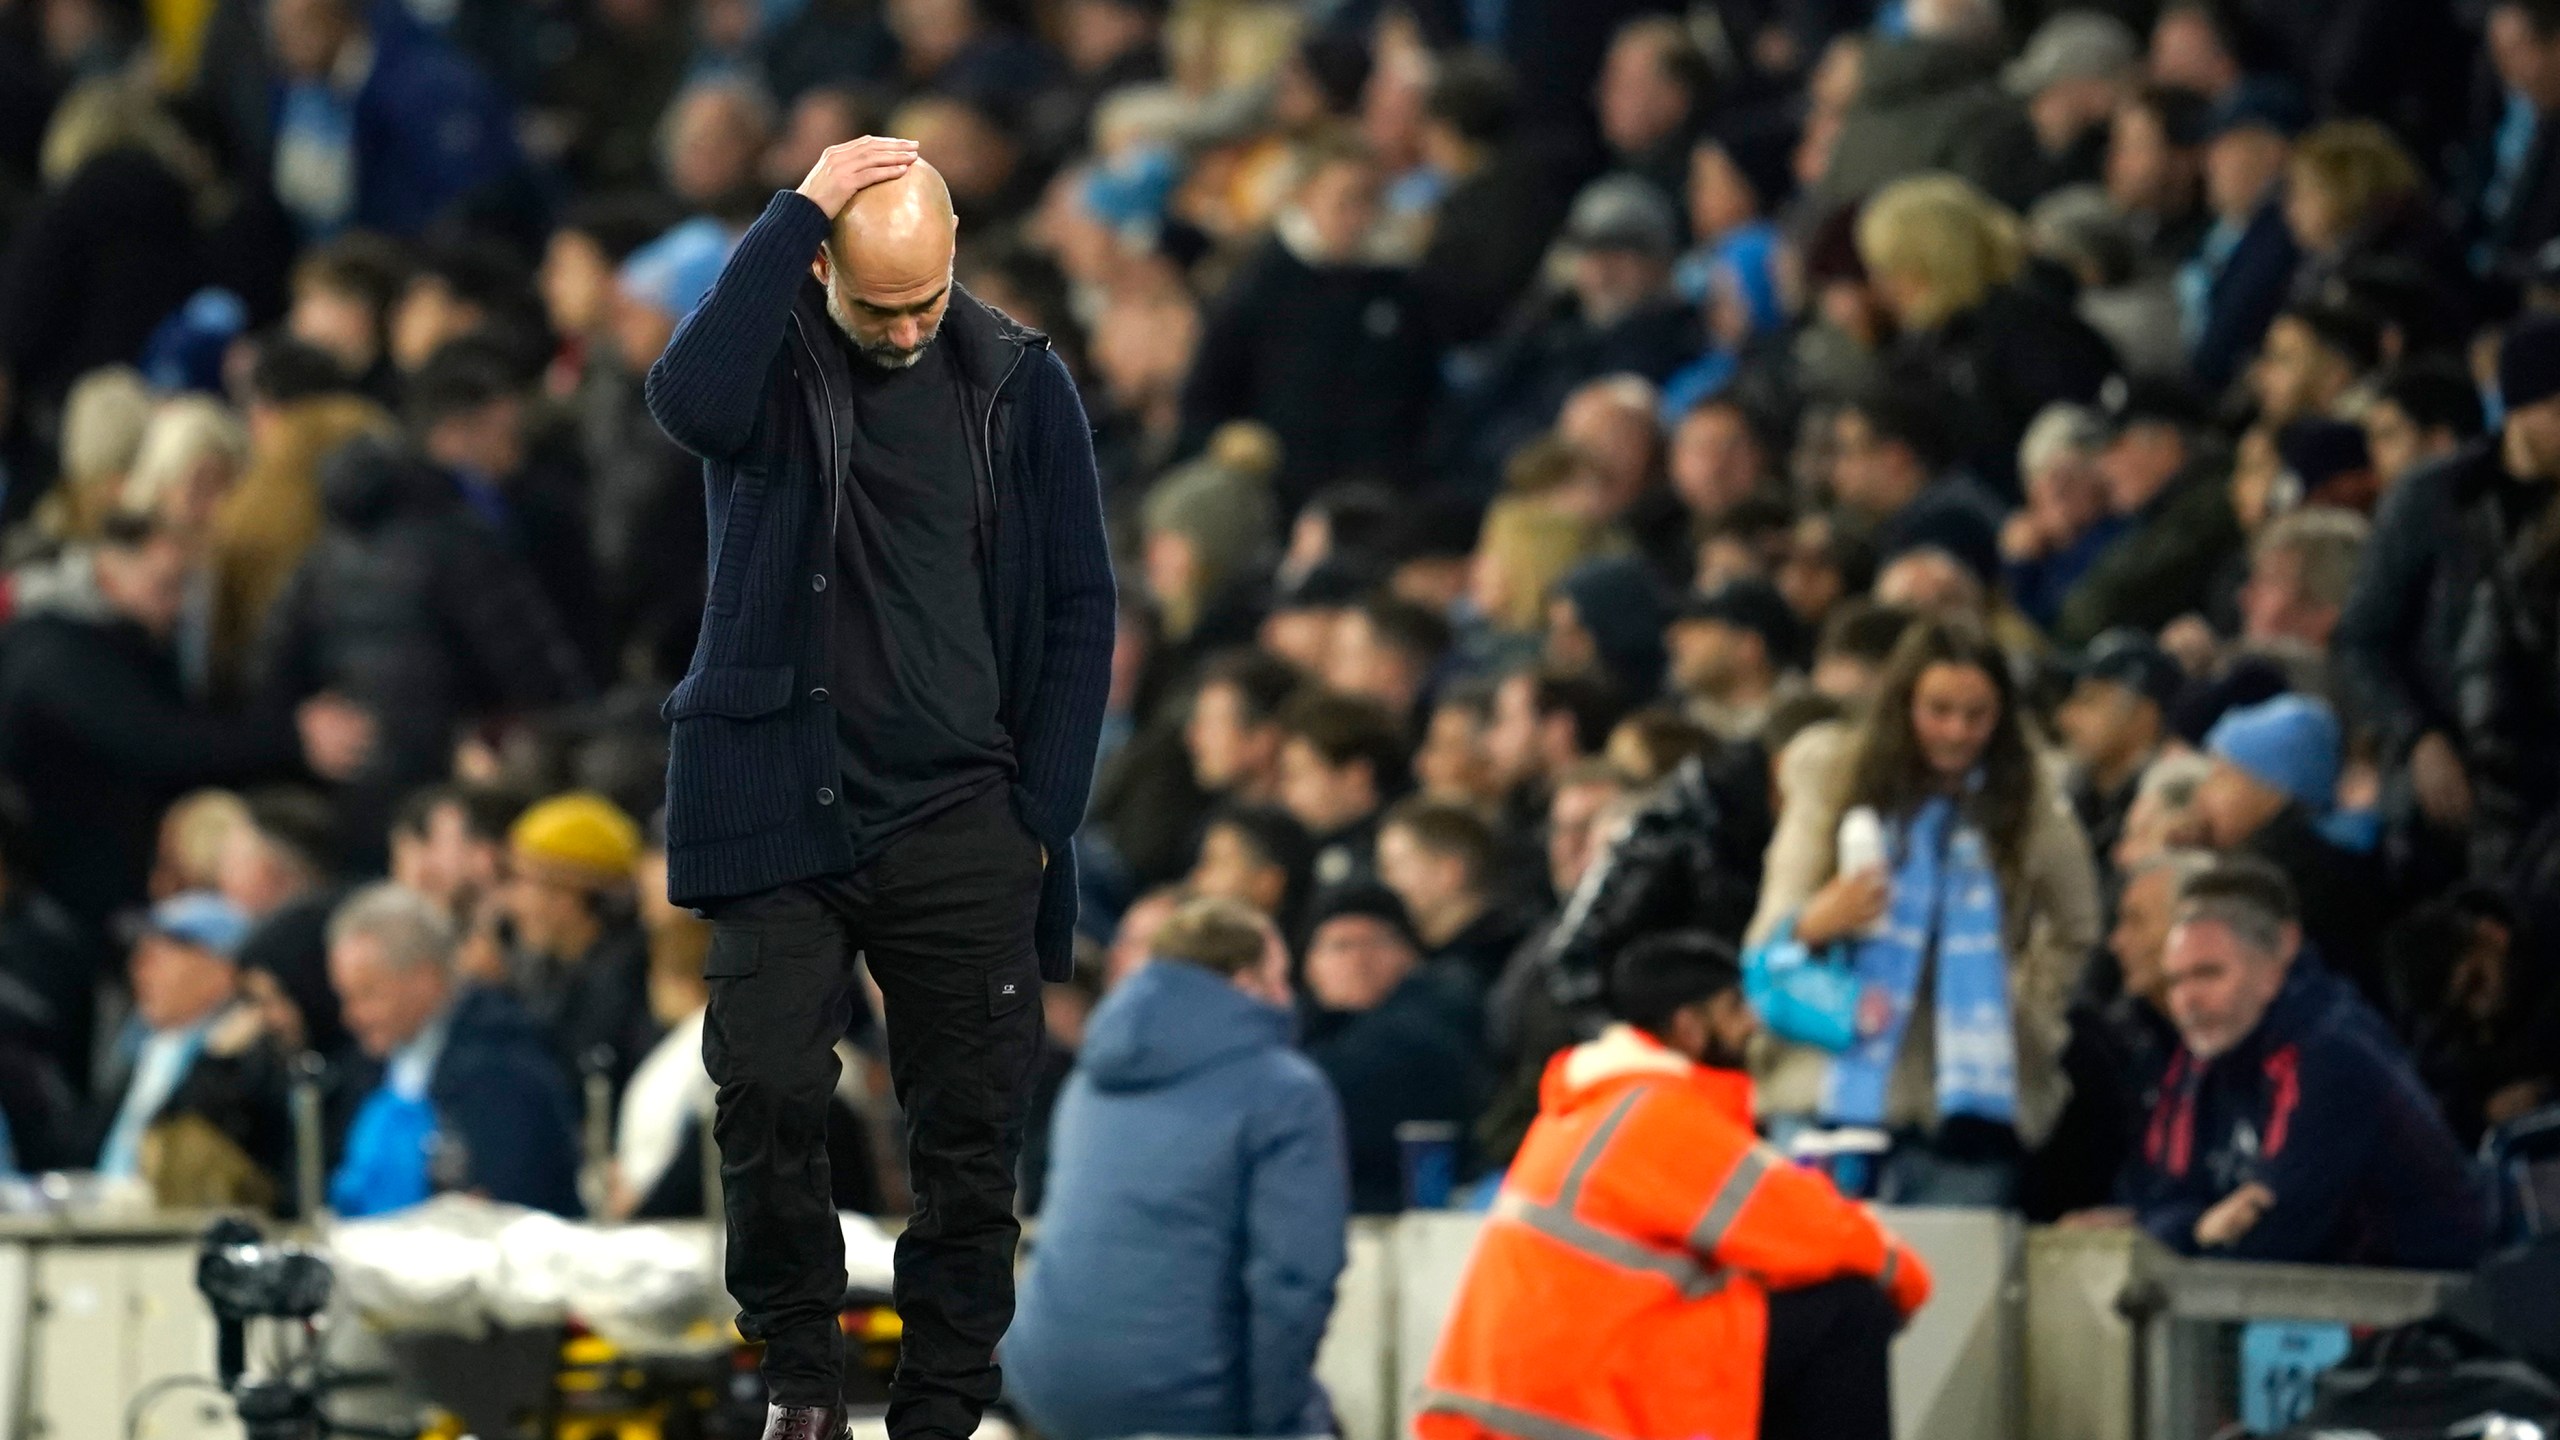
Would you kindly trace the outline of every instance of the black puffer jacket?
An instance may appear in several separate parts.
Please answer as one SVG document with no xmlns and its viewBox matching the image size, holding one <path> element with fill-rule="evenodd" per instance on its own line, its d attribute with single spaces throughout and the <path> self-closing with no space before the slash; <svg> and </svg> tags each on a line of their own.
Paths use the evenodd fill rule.
<svg viewBox="0 0 2560 1440">
<path fill-rule="evenodd" d="M 1641 935 L 1674 929 L 1702 929 L 1738 947 L 1757 900 L 1762 859 L 1772 832 L 1764 757 L 1757 746 L 1740 746 L 1722 756 L 1688 758 L 1632 816 L 1587 872 L 1550 935 L 1545 957 L 1552 995 L 1570 1007 L 1600 999 L 1609 968 L 1622 946 Z"/>
<path fill-rule="evenodd" d="M 1930 331 L 1905 335 L 1887 359 L 1888 373 L 1897 380 L 1942 400 L 1941 415 L 1965 467 L 2003 498 L 2014 502 L 2020 494 L 2015 455 L 2026 429 L 2045 406 L 2057 402 L 2094 403 L 2102 386 L 2120 367 L 2109 343 L 2064 304 L 2021 283 L 1993 289 L 1980 304 Z"/>
<path fill-rule="evenodd" d="M 578 654 L 528 564 L 464 504 L 449 477 L 387 443 L 358 440 L 332 461 L 321 480 L 325 528 L 279 597 L 262 638 L 259 672 L 269 696 L 288 703 L 325 691 L 343 695 L 373 712 L 379 727 L 375 753 L 352 787 L 344 815 L 350 836 L 378 845 L 389 810 L 403 792 L 448 774 L 457 726 L 494 713 L 540 709 L 580 698 L 588 688 Z"/>
<path fill-rule="evenodd" d="M 2560 751 L 2551 740 L 2560 730 L 2560 507 L 2544 482 L 2516 482 L 2492 464 L 2463 471 L 2456 493 L 2465 552 L 2480 567 L 2463 612 L 2453 662 L 2457 721 L 2476 800 L 2471 842 L 2474 878 L 2503 877 L 2523 836 L 2560 798 Z"/>
<path fill-rule="evenodd" d="M 0 635 L 0 774 L 17 783 L 27 799 L 31 836 L 28 883 L 52 896 L 94 932 L 119 910 L 143 903 L 162 810 L 186 789 L 288 777 L 297 772 L 299 743 L 288 707 L 231 717 L 204 711 L 187 699 L 172 651 L 138 624 L 107 609 L 92 587 L 27 607 Z"/>
</svg>

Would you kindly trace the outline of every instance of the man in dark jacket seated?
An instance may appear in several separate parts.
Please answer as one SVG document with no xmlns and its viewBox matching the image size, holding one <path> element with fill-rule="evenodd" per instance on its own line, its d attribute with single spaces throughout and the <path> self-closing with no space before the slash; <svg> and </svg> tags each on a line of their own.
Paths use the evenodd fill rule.
<svg viewBox="0 0 2560 1440">
<path fill-rule="evenodd" d="M 367 1056 L 384 1064 L 383 1077 L 357 1113 L 329 1188 L 331 1207 L 353 1219 L 403 1209 L 446 1189 L 567 1215 L 578 1215 L 578 1148 L 569 1091 L 540 1029 L 501 991 L 459 984 L 454 973 L 455 936 L 452 924 L 430 901 L 386 881 L 357 892 L 330 923 L 330 969 L 347 1029 Z"/>
<path fill-rule="evenodd" d="M 1375 882 L 1361 882 L 1319 896 L 1313 908 L 1304 957 L 1304 1048 L 1340 1094 L 1349 1142 L 1353 1205 L 1359 1214 L 1395 1213 L 1406 1202 L 1402 1154 L 1396 1131 L 1407 1122 L 1441 1122 L 1462 1134 L 1481 1108 L 1486 1089 L 1475 981 L 1450 966 L 1425 966 L 1420 942 L 1397 896 Z"/>
<path fill-rule="evenodd" d="M 2137 1224 L 2180 1252 L 2273 1261 L 2467 1269 L 2487 1244 L 2486 1194 L 2400 1045 L 2352 989 L 2304 952 L 2292 888 L 2265 862 L 2234 857 L 2185 885 L 2163 963 L 2170 1014 L 2182 1038 L 2123 1188 Z"/>
<path fill-rule="evenodd" d="M 1158 931 L 1152 961 L 1115 990 L 1095 1013 L 1058 1109 L 1042 1233 L 1002 1355 L 1008 1388 L 1043 1434 L 1062 1440 L 1144 1434 L 1298 1436 L 1330 1432 L 1333 1418 L 1312 1368 L 1345 1257 L 1348 1187 L 1342 1123 L 1324 1076 L 1291 1046 L 1286 954 L 1266 921 L 1231 900 L 1189 902 Z"/>
</svg>

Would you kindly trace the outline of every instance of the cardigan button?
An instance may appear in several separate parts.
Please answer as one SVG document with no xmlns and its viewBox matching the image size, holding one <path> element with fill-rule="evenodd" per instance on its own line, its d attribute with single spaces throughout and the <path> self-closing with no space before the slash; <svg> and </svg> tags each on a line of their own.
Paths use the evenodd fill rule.
<svg viewBox="0 0 2560 1440">
<path fill-rule="evenodd" d="M 829 691 L 824 687 L 815 687 L 809 693 L 809 699 L 814 702 L 823 703 L 830 699 Z"/>
<path fill-rule="evenodd" d="M 820 787 L 816 793 L 817 802 L 822 806 L 832 805 L 836 798 L 835 792 L 830 787 Z"/>
<path fill-rule="evenodd" d="M 822 592 L 827 588 L 827 577 L 822 573 L 812 574 L 811 583 L 813 591 Z"/>
</svg>

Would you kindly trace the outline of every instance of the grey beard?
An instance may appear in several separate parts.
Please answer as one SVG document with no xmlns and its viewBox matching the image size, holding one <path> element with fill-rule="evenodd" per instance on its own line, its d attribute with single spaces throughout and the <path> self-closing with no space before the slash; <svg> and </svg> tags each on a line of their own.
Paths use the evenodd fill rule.
<svg viewBox="0 0 2560 1440">
<path fill-rule="evenodd" d="M 925 334 L 912 350 L 865 341 L 857 333 L 844 312 L 832 287 L 827 287 L 825 301 L 828 316 L 844 337 L 869 363 L 886 370 L 901 370 L 915 365 L 938 336 L 938 326 Z"/>
</svg>

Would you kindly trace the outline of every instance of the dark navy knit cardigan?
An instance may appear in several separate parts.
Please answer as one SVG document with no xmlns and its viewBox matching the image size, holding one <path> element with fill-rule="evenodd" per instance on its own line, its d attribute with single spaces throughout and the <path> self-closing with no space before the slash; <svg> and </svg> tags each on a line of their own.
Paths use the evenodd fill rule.
<svg viewBox="0 0 2560 1440">
<path fill-rule="evenodd" d="M 710 293 L 680 327 L 647 378 L 648 409 L 674 441 L 703 458 L 711 545 L 707 604 L 691 667 L 662 710 L 672 729 L 668 790 L 669 888 L 675 903 L 697 905 L 851 868 L 851 849 L 837 794 L 835 717 L 825 687 L 864 680 L 829 674 L 834 498 L 811 399 L 816 345 L 834 343 L 810 264 L 829 221 L 805 196 L 782 191 L 744 236 Z M 1077 891 L 1071 842 L 1086 803 L 1107 690 L 1115 626 L 1115 596 L 1087 419 L 1070 377 L 1045 340 L 956 288 L 942 330 L 968 393 L 973 457 L 994 493 L 990 603 L 1002 691 L 1000 714 L 1016 753 L 1015 809 L 1049 854 L 1035 935 L 1044 973 L 1062 979 L 1069 968 Z"/>
</svg>

